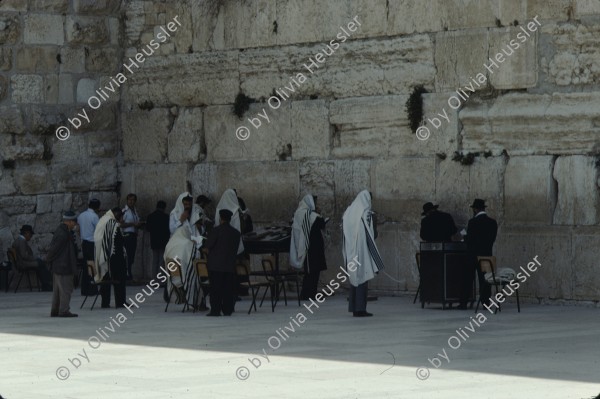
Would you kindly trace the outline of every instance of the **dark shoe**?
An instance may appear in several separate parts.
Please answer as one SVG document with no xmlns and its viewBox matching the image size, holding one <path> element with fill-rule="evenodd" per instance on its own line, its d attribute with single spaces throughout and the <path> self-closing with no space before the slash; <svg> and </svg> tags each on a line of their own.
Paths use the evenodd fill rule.
<svg viewBox="0 0 600 399">
<path fill-rule="evenodd" d="M 233 314 L 231 313 L 224 313 L 223 316 L 230 316 Z"/>
<path fill-rule="evenodd" d="M 221 315 L 219 314 L 217 314 L 215 313 L 210 312 L 205 315 L 207 316 L 212 316 L 216 317 Z"/>
<path fill-rule="evenodd" d="M 42 287 L 42 291 L 45 292 L 52 292 L 53 290 L 52 286 L 44 286 L 46 287 Z"/>
<path fill-rule="evenodd" d="M 58 312 L 51 312 L 50 317 L 58 317 Z"/>
<path fill-rule="evenodd" d="M 58 317 L 78 317 L 78 315 L 70 312 L 66 312 L 68 313 L 58 314 Z"/>
<path fill-rule="evenodd" d="M 353 312 L 353 316 L 356 317 L 369 317 L 374 315 L 365 311 L 360 311 L 358 312 Z"/>
<path fill-rule="evenodd" d="M 197 310 L 200 311 L 208 311 L 211 309 L 205 305 L 200 305 Z"/>
<path fill-rule="evenodd" d="M 110 305 L 102 305 L 101 308 L 106 309 L 106 308 L 110 308 Z"/>
<path fill-rule="evenodd" d="M 461 310 L 467 310 L 468 308 L 466 304 L 460 304 L 460 305 L 456 307 L 456 309 Z"/>
</svg>

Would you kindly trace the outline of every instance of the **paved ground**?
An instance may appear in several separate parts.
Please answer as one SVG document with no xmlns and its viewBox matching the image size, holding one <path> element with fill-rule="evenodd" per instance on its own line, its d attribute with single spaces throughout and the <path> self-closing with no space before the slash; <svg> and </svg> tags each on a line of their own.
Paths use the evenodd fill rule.
<svg viewBox="0 0 600 399">
<path fill-rule="evenodd" d="M 267 306 L 247 316 L 248 300 L 238 303 L 238 312 L 231 317 L 210 318 L 201 313 L 181 313 L 178 306 L 163 312 L 164 304 L 159 294 L 154 294 L 131 313 L 125 309 L 121 318 L 116 309 L 78 310 L 80 317 L 75 319 L 49 318 L 50 293 L 5 293 L 0 294 L 0 393 L 5 399 L 36 398 L 318 398 L 535 398 L 578 399 L 594 397 L 600 393 L 600 310 L 593 308 L 525 305 L 519 315 L 514 305 L 508 304 L 502 313 L 494 315 L 485 310 L 479 318 L 471 311 L 422 309 L 409 298 L 383 298 L 368 304 L 374 318 L 353 318 L 347 313 L 345 296 L 338 295 L 309 310 L 292 305 L 278 307 L 273 314 Z M 142 287 L 128 287 L 128 296 L 135 296 Z M 437 369 L 427 360 L 436 357 L 441 365 Z M 78 308 L 82 298 L 75 296 L 72 303 Z"/>
</svg>

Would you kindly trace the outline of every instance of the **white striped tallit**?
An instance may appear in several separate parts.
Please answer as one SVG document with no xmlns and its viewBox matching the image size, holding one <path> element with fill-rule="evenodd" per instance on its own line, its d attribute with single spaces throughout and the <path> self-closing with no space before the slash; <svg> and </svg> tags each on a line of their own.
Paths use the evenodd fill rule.
<svg viewBox="0 0 600 399">
<path fill-rule="evenodd" d="M 302 268 L 308 252 L 310 231 L 315 221 L 319 215 L 316 213 L 315 209 L 314 198 L 310 194 L 303 197 L 298 206 L 293 218 L 290 248 L 290 263 L 294 268 L 298 269 Z"/>
<path fill-rule="evenodd" d="M 96 273 L 94 279 L 98 284 L 108 272 L 110 276 L 110 258 L 115 252 L 115 238 L 118 232 L 119 224 L 111 210 L 109 210 L 100 218 L 94 232 Z"/>
</svg>

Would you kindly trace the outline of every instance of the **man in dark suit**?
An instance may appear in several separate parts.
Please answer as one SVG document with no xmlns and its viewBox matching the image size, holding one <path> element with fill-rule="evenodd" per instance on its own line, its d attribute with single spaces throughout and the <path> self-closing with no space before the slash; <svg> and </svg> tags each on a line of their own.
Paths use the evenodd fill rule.
<svg viewBox="0 0 600 399">
<path fill-rule="evenodd" d="M 234 312 L 236 279 L 235 269 L 237 253 L 241 237 L 240 232 L 230 225 L 232 216 L 232 212 L 226 209 L 220 209 L 219 214 L 221 224 L 213 229 L 209 234 L 205 247 L 208 252 L 207 268 L 209 273 L 210 289 L 210 304 L 211 310 L 206 316 L 220 316 L 222 311 L 224 316 L 229 316 Z"/>
<path fill-rule="evenodd" d="M 421 240 L 428 242 L 447 242 L 451 241 L 452 236 L 457 232 L 457 228 L 451 215 L 437 210 L 440 205 L 434 205 L 430 202 L 426 202 L 423 206 L 420 234 Z"/>
<path fill-rule="evenodd" d="M 477 271 L 480 289 L 480 296 L 482 304 L 487 304 L 491 296 L 491 286 L 485 279 L 478 265 L 477 256 L 492 256 L 492 250 L 497 234 L 498 225 L 496 221 L 488 216 L 485 211 L 486 206 L 484 200 L 480 199 L 475 199 L 471 207 L 473 211 L 474 217 L 469 220 L 467 227 L 467 234 L 465 237 L 468 252 L 472 255 L 472 260 L 473 266 Z M 460 305 L 466 307 L 466 301 Z M 468 296 L 468 291 L 464 293 Z"/>
<path fill-rule="evenodd" d="M 169 220 L 169 215 L 165 213 L 166 203 L 162 200 L 157 202 L 156 210 L 147 217 L 146 229 L 150 234 L 150 242 L 153 255 L 152 266 L 152 275 L 154 279 L 157 276 L 160 266 L 164 264 L 164 251 L 170 237 Z"/>
</svg>

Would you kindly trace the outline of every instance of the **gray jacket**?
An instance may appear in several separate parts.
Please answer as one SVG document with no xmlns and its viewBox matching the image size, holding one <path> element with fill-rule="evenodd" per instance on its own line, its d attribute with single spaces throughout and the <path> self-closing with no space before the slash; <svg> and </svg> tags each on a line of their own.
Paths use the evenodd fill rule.
<svg viewBox="0 0 600 399">
<path fill-rule="evenodd" d="M 64 223 L 61 223 L 55 232 L 49 247 L 46 261 L 50 263 L 52 272 L 58 275 L 74 275 L 77 271 L 77 259 L 73 240 L 73 236 Z"/>
</svg>

